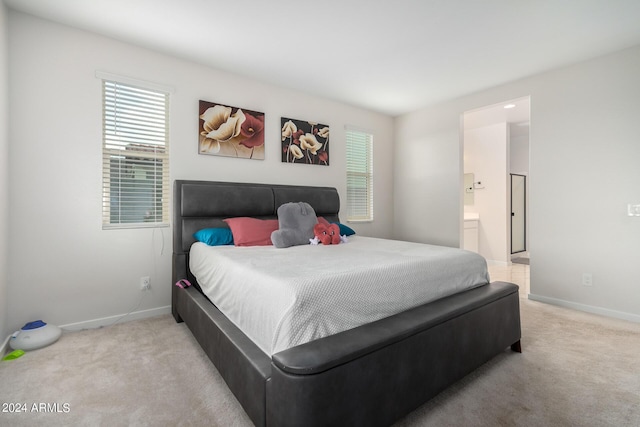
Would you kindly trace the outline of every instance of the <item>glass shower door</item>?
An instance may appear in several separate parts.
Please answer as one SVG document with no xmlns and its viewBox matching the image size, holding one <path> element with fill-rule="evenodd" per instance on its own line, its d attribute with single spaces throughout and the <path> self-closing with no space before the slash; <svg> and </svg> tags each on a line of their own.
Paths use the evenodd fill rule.
<svg viewBox="0 0 640 427">
<path fill-rule="evenodd" d="M 526 251 L 526 175 L 511 174 L 511 254 L 513 254 Z"/>
</svg>

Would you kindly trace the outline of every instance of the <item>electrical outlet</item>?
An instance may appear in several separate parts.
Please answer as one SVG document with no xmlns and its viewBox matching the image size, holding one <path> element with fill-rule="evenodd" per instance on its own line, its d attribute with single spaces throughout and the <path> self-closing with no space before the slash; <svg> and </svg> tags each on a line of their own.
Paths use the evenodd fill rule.
<svg viewBox="0 0 640 427">
<path fill-rule="evenodd" d="M 140 287 L 141 291 L 143 291 L 150 290 L 150 280 L 149 276 L 145 276 L 140 278 Z"/>
<path fill-rule="evenodd" d="M 593 278 L 591 273 L 583 273 L 582 276 L 582 285 L 585 286 L 592 286 L 593 284 Z"/>
<path fill-rule="evenodd" d="M 640 217 L 640 204 L 628 204 L 628 215 L 631 216 L 635 216 Z"/>
</svg>

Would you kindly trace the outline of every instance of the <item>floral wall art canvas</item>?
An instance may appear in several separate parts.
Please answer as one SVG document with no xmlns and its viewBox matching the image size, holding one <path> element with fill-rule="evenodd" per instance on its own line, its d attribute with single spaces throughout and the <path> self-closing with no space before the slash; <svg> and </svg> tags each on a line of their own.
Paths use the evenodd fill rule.
<svg viewBox="0 0 640 427">
<path fill-rule="evenodd" d="M 201 154 L 264 160 L 264 113 L 199 100 L 199 139 L 198 152 Z"/>
<path fill-rule="evenodd" d="M 329 126 L 313 122 L 298 120 L 282 117 L 281 122 L 282 156 L 282 162 L 322 165 L 329 166 Z"/>
</svg>

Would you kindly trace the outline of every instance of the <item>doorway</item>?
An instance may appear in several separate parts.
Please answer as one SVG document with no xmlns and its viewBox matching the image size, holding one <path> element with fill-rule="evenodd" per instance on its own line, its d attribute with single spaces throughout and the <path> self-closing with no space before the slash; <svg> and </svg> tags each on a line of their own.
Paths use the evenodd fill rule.
<svg viewBox="0 0 640 427">
<path fill-rule="evenodd" d="M 530 98 L 526 96 L 462 113 L 462 125 L 463 139 L 463 174 L 473 176 L 473 185 L 461 188 L 464 201 L 463 212 L 464 216 L 474 215 L 478 220 L 478 251 L 490 263 L 501 265 L 510 265 L 514 259 L 522 258 L 528 260 L 529 254 L 527 245 L 530 237 L 527 221 L 528 212 L 529 156 Z M 522 189 L 512 196 L 520 200 L 512 200 L 511 191 L 515 186 Z M 465 235 L 461 235 L 461 241 L 464 246 Z M 464 229 L 465 222 L 460 229 Z M 513 186 L 511 180 L 515 181 Z"/>
</svg>

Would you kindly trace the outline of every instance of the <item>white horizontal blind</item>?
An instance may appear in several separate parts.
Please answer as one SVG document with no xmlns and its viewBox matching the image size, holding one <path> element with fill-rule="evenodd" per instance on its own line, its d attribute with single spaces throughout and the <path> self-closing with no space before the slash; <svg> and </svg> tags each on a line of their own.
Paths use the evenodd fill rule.
<svg viewBox="0 0 640 427">
<path fill-rule="evenodd" d="M 169 222 L 169 150 L 168 127 L 169 97 L 168 93 L 143 88 L 110 80 L 103 80 L 103 228 L 124 228 L 154 226 L 167 226 Z"/>
<path fill-rule="evenodd" d="M 346 134 L 347 202 L 347 221 L 373 221 L 373 135 L 364 132 L 347 129 Z"/>
</svg>

